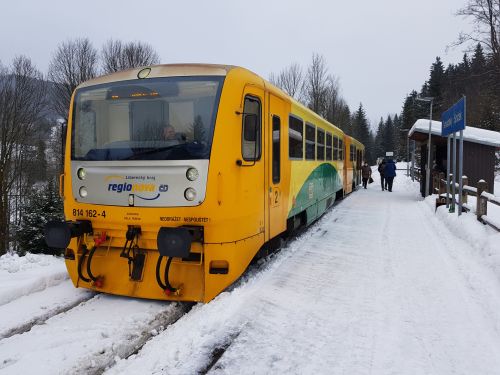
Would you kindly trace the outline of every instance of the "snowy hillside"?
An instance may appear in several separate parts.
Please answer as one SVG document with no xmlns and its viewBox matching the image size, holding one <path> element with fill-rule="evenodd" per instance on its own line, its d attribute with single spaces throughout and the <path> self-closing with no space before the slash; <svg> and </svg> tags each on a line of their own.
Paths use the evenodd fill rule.
<svg viewBox="0 0 500 375">
<path fill-rule="evenodd" d="M 297 239 L 290 241 L 279 253 L 252 267 L 236 285 L 206 305 L 157 302 L 101 295 L 73 288 L 66 276 L 63 261 L 49 256 L 32 255 L 22 258 L 6 254 L 0 261 L 0 374 L 34 373 L 43 374 L 64 373 L 159 374 L 499 374 L 500 363 L 500 233 L 479 223 L 473 214 L 452 215 L 442 206 L 435 213 L 434 198 L 420 199 L 418 185 L 398 172 L 392 192 L 381 191 L 377 172 L 373 184 L 350 195 Z"/>
</svg>

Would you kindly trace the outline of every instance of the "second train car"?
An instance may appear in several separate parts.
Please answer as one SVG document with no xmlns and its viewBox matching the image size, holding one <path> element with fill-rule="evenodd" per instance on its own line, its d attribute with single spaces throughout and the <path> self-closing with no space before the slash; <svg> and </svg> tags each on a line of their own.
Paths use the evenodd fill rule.
<svg viewBox="0 0 500 375">
<path fill-rule="evenodd" d="M 61 193 L 64 198 L 65 222 L 49 224 L 45 230 L 48 246 L 64 249 L 66 265 L 73 285 L 113 294 L 165 300 L 210 301 L 241 275 L 259 250 L 271 247 L 277 239 L 316 220 L 340 197 L 352 191 L 359 182 L 359 171 L 364 152 L 363 145 L 249 70 L 240 67 L 220 65 L 184 64 L 154 66 L 115 73 L 88 81 L 76 89 L 71 102 L 66 144 L 64 173 L 61 177 Z"/>
</svg>

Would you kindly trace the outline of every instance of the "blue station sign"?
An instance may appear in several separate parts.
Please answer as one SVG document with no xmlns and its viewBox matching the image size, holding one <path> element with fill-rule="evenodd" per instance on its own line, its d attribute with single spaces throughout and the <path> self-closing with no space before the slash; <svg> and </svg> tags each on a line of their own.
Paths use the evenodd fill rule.
<svg viewBox="0 0 500 375">
<path fill-rule="evenodd" d="M 442 120 L 442 127 L 441 136 L 447 136 L 458 131 L 465 129 L 465 97 L 461 99 L 446 111 L 442 115 L 441 122 Z"/>
</svg>

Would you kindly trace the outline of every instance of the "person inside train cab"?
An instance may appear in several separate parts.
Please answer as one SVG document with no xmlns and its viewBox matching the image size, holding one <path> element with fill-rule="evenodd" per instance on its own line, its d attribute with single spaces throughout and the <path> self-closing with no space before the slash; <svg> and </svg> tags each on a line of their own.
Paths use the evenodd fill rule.
<svg viewBox="0 0 500 375">
<path fill-rule="evenodd" d="M 163 139 L 166 141 L 178 141 L 176 136 L 176 132 L 174 127 L 172 125 L 168 124 L 166 124 L 163 129 Z"/>
<path fill-rule="evenodd" d="M 176 132 L 175 127 L 170 124 L 166 124 L 163 129 L 163 140 L 169 145 L 167 146 L 172 146 L 180 144 L 185 142 L 187 138 L 183 134 Z"/>
</svg>

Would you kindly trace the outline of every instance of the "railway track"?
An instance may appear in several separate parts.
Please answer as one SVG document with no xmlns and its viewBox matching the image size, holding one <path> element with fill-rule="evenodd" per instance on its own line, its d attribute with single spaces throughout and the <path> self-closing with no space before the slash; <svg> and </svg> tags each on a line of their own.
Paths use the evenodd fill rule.
<svg viewBox="0 0 500 375">
<path fill-rule="evenodd" d="M 4 331 L 0 332 L 0 339 L 8 338 L 15 335 L 22 334 L 31 330 L 35 326 L 44 324 L 46 321 L 54 316 L 64 313 L 70 310 L 93 297 L 91 296 L 82 296 L 79 298 L 77 298 L 73 301 L 66 304 L 59 305 L 45 313 L 40 314 L 27 319 L 23 322 L 14 326 L 6 328 Z M 10 305 L 8 310 L 14 310 Z M 6 313 L 5 310 L 1 313 Z"/>
<path fill-rule="evenodd" d="M 152 337 L 169 325 L 173 323 L 190 310 L 193 304 L 167 303 L 136 300 L 104 295 L 96 295 L 73 305 L 65 305 L 20 327 L 12 327 L 0 341 L 0 372 L 8 374 L 33 372 L 36 367 L 38 373 L 52 373 L 55 366 L 60 373 L 100 374 L 107 368 L 113 365 L 117 358 L 127 358 L 135 353 Z"/>
<path fill-rule="evenodd" d="M 17 317 L 10 322 L 4 322 L 0 329 L 0 373 L 10 374 L 31 372 L 36 369 L 39 374 L 52 373 L 55 367 L 59 373 L 86 374 L 100 374 L 113 368 L 116 362 L 134 357 L 150 339 L 176 327 L 176 322 L 190 311 L 195 304 L 140 300 L 93 293 L 82 289 L 74 289 L 68 279 L 60 284 L 26 295 L 0 306 L 0 315 L 7 317 Z M 201 373 L 207 373 L 215 364 L 237 334 L 226 337 L 207 352 L 206 367 Z M 272 254 L 254 264 L 231 289 L 250 280 L 253 274 L 263 267 L 276 254 Z M 199 304 L 196 310 L 200 313 L 207 306 Z M 16 316 L 16 311 L 24 310 L 22 316 Z"/>
</svg>

